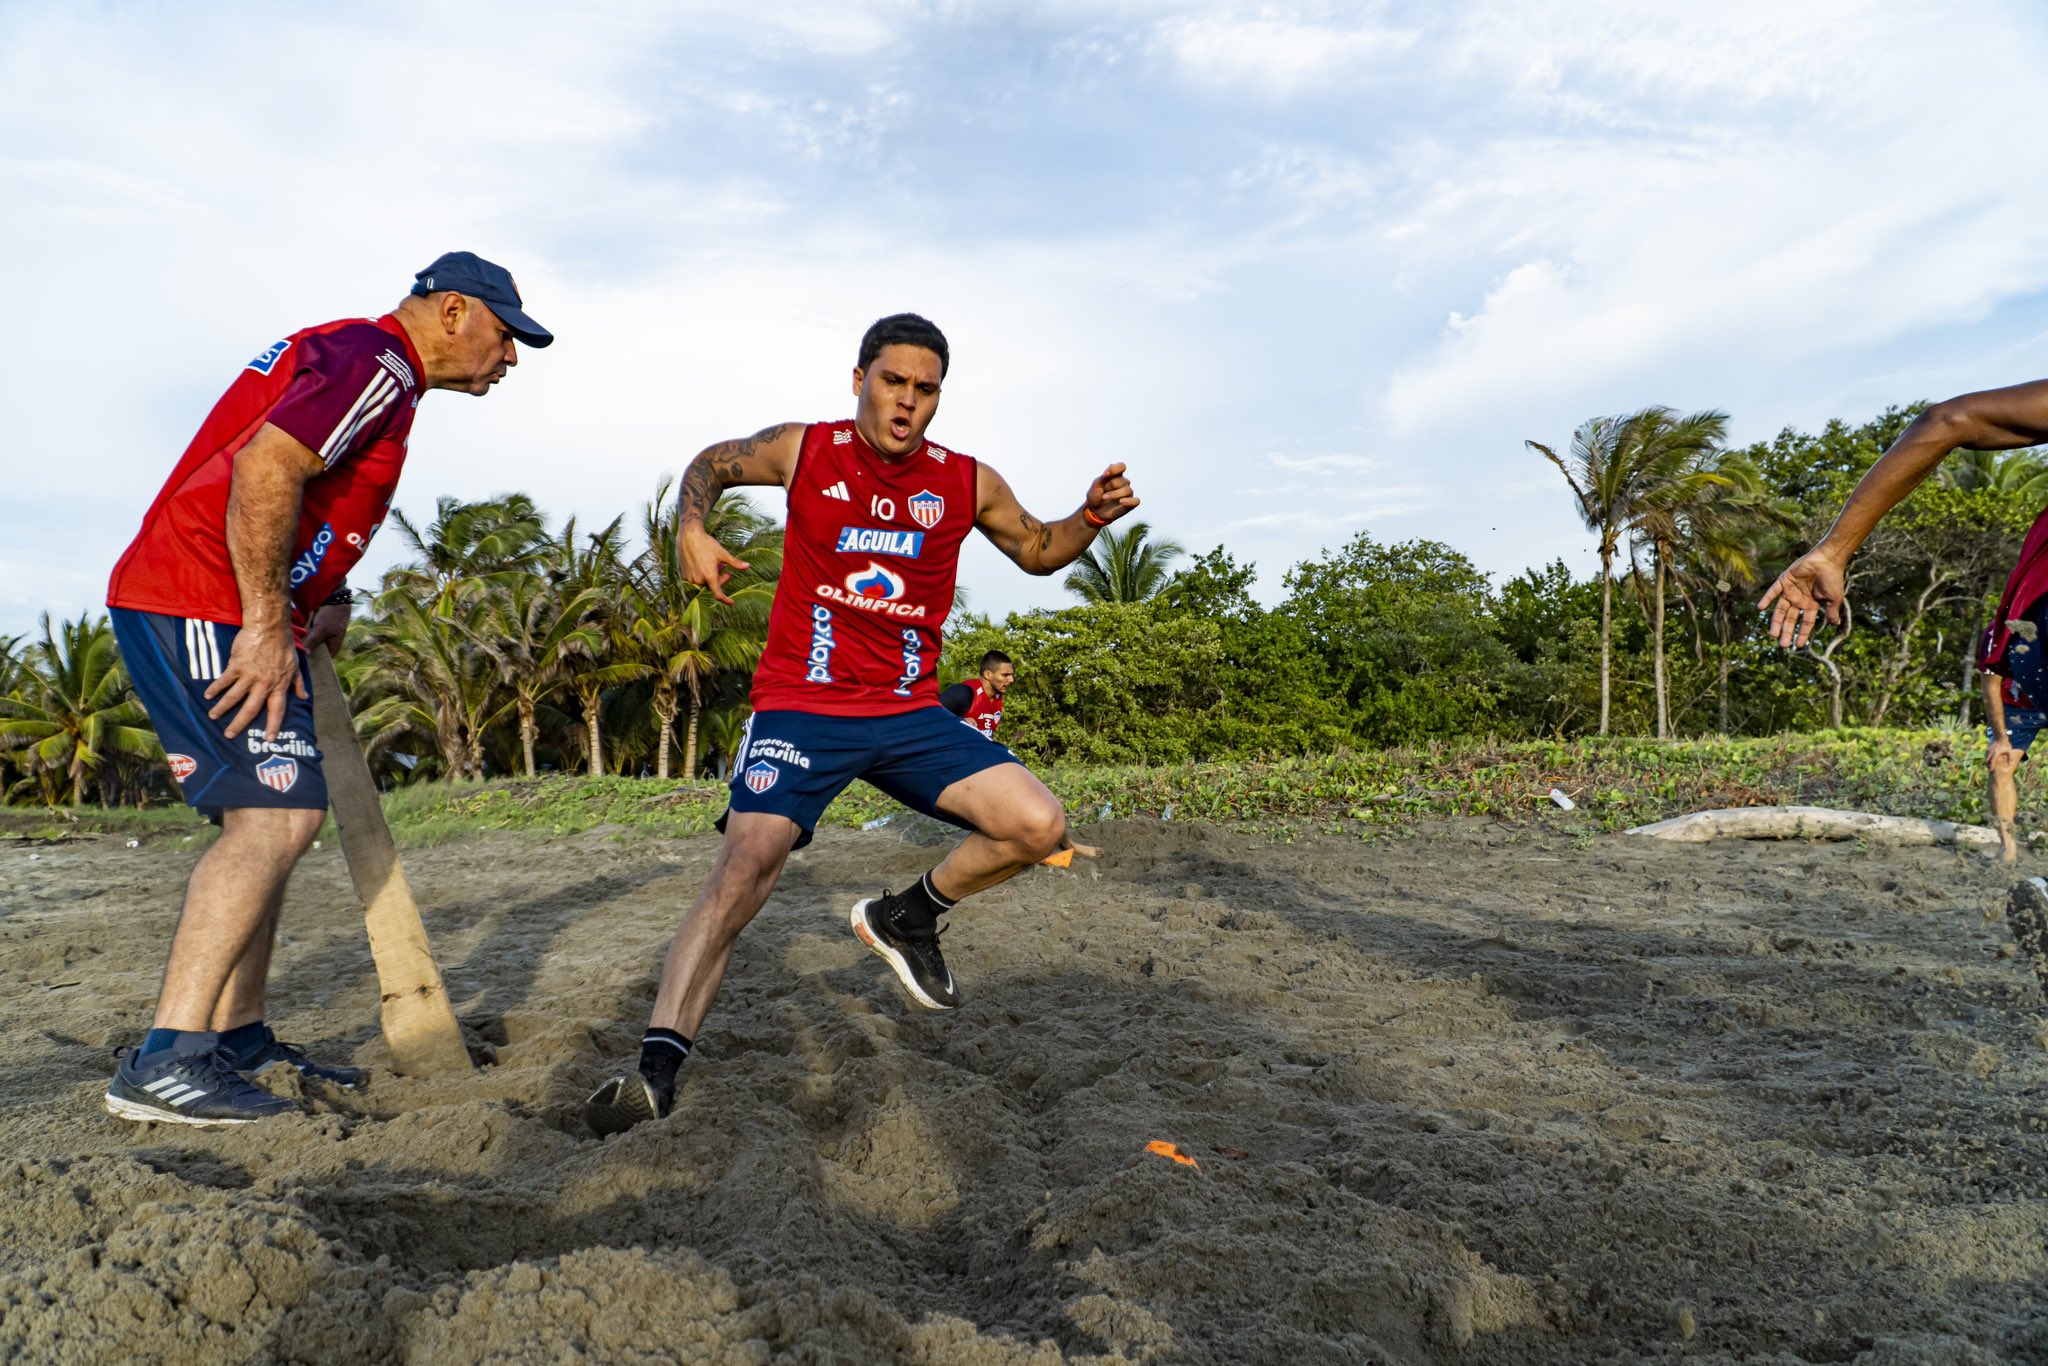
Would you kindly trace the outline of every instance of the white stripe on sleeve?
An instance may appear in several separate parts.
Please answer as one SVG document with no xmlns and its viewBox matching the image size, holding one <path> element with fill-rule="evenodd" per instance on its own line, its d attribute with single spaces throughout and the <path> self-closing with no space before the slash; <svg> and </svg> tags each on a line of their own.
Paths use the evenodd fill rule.
<svg viewBox="0 0 2048 1366">
<path fill-rule="evenodd" d="M 373 374 L 369 382 L 319 451 L 323 463 L 330 467 L 346 452 L 348 443 L 362 426 L 388 406 L 397 396 L 398 382 L 389 372 L 380 367 Z"/>
</svg>

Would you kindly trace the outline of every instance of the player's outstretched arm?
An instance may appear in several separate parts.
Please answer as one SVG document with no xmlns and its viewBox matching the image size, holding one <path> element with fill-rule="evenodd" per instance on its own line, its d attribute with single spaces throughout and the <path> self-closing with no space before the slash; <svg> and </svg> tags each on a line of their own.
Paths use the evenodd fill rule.
<svg viewBox="0 0 2048 1366">
<path fill-rule="evenodd" d="M 1822 542 L 1786 569 L 1762 596 L 1758 607 L 1772 611 L 1767 632 L 1783 647 L 1803 648 L 1823 614 L 1830 624 L 1839 626 L 1846 593 L 1846 570 L 1850 558 L 1883 517 L 1918 486 L 1946 456 L 1956 450 L 2010 450 L 2048 441 L 2048 380 L 2021 385 L 1963 395 L 1934 405 L 1918 416 L 1862 478 Z"/>
<path fill-rule="evenodd" d="M 1001 551 L 1029 573 L 1048 576 L 1071 563 L 1087 550 L 1100 530 L 1140 505 L 1125 474 L 1125 464 L 1113 463 L 1092 482 L 1082 507 L 1067 517 L 1051 523 L 1043 523 L 1023 509 L 1006 480 L 986 463 L 978 467 L 978 527 Z"/>
<path fill-rule="evenodd" d="M 719 602 L 732 602 L 722 589 L 732 570 L 744 571 L 751 566 L 738 559 L 705 530 L 705 520 L 721 495 L 731 487 L 755 485 L 787 485 L 796 467 L 805 424 L 787 423 L 766 428 L 750 437 L 718 443 L 699 453 L 684 470 L 678 497 L 677 555 L 685 579 L 708 589 Z"/>
</svg>

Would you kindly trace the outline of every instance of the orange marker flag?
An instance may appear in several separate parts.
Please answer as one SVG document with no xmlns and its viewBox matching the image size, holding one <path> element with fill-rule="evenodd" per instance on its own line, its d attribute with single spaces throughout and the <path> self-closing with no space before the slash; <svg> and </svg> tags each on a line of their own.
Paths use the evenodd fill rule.
<svg viewBox="0 0 2048 1366">
<path fill-rule="evenodd" d="M 1199 1170 L 1199 1163 L 1193 1158 L 1182 1153 L 1175 1144 L 1161 1140 L 1153 1140 L 1146 1145 L 1146 1151 L 1170 1159 L 1177 1164 L 1188 1166 Z"/>
</svg>

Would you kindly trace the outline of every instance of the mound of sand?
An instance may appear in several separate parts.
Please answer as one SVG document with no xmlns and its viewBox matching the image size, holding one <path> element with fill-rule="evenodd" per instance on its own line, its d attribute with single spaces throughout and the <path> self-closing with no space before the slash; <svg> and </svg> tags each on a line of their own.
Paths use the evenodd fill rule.
<svg viewBox="0 0 2048 1366">
<path fill-rule="evenodd" d="M 916 1015 L 843 927 L 850 900 L 911 878 L 935 857 L 915 831 L 823 832 L 742 942 L 671 1119 L 600 1144 L 581 1127 L 581 1097 L 636 1047 L 662 946 L 707 868 L 714 843 L 488 837 L 409 856 L 408 867 L 473 1046 L 494 1064 L 455 1084 L 405 1080 L 383 1068 L 372 971 L 338 851 L 314 853 L 294 884 L 273 988 L 285 1035 L 381 1070 L 362 1097 L 307 1096 L 307 1114 L 225 1133 L 125 1125 L 99 1112 L 113 1045 L 130 1041 L 150 1009 L 192 846 L 94 841 L 0 851 L 0 1042 L 0 1356 L 29 1360 L 1209 1362 L 2022 1362 L 2048 1359 L 2043 1286 L 2048 1152 L 2039 994 L 1995 920 L 2008 875 L 1950 850 L 1668 846 L 1471 822 L 1277 845 L 1254 834 L 1138 819 L 1093 827 L 1101 864 L 1029 874 L 958 914 L 945 943 L 968 1004 L 951 1017 Z M 1176 1143 L 1193 1167 L 1145 1151 L 1152 1139 Z"/>
</svg>

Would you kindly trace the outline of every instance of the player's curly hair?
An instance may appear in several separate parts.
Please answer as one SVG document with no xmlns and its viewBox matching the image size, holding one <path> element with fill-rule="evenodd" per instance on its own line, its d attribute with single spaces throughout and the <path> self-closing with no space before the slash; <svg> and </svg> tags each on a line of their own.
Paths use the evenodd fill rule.
<svg viewBox="0 0 2048 1366">
<path fill-rule="evenodd" d="M 912 313 L 901 313 L 878 319 L 864 334 L 860 347 L 857 368 L 866 371 L 883 347 L 894 344 L 917 346 L 934 352 L 940 360 L 942 380 L 949 367 L 949 348 L 945 336 L 937 326 L 922 316 Z"/>
</svg>

